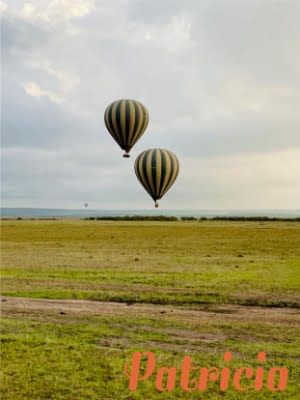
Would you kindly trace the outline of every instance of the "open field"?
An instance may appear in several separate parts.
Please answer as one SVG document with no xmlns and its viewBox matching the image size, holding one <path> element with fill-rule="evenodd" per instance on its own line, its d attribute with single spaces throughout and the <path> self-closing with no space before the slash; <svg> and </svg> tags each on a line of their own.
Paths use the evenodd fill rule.
<svg viewBox="0 0 300 400">
<path fill-rule="evenodd" d="M 186 399 L 298 399 L 300 390 L 300 222 L 231 222 L 213 221 L 191 222 L 117 222 L 95 221 L 10 221 L 2 221 L 2 340 L 3 400 L 13 400 Z M 225 393 L 220 392 L 217 384 L 212 382 L 205 393 L 177 391 L 158 393 L 154 388 L 153 378 L 141 383 L 137 391 L 132 394 L 128 389 L 128 382 L 123 373 L 124 361 L 130 359 L 134 350 L 154 351 L 158 366 L 180 366 L 183 355 L 191 355 L 195 365 L 224 367 L 223 351 L 232 351 L 234 358 L 230 365 L 232 369 L 242 366 L 257 366 L 256 356 L 259 351 L 266 351 L 268 360 L 264 366 L 266 370 L 273 366 L 287 366 L 289 370 L 289 384 L 286 392 L 250 391 L 242 394 L 232 389 Z"/>
<path fill-rule="evenodd" d="M 91 221 L 2 221 L 3 242 L 2 247 L 2 294 L 23 297 L 61 298 L 76 298 L 111 301 L 196 305 L 209 302 L 300 307 L 299 289 L 300 285 L 299 263 L 300 259 L 300 223 L 279 223 L 177 222 L 113 222 Z"/>
</svg>

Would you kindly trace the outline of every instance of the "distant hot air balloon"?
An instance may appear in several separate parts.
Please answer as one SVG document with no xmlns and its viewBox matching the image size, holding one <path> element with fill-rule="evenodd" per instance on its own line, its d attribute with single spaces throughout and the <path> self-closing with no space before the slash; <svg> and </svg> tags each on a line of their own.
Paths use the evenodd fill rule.
<svg viewBox="0 0 300 400">
<path fill-rule="evenodd" d="M 135 162 L 135 173 L 140 182 L 155 202 L 155 207 L 158 207 L 157 200 L 161 199 L 170 188 L 178 176 L 179 170 L 179 163 L 175 154 L 170 151 L 162 149 L 151 149 L 141 153 L 137 158 Z"/>
<path fill-rule="evenodd" d="M 149 121 L 149 115 L 147 110 L 144 105 L 137 101 L 127 99 L 123 99 L 112 102 L 107 108 L 104 115 L 104 120 L 107 128 L 111 135 L 123 150 L 125 150 L 123 157 L 129 157 L 129 152 L 142 135 L 146 129 Z"/>
<path fill-rule="evenodd" d="M 86 203 L 84 205 L 86 209 L 88 207 L 88 203 Z"/>
</svg>

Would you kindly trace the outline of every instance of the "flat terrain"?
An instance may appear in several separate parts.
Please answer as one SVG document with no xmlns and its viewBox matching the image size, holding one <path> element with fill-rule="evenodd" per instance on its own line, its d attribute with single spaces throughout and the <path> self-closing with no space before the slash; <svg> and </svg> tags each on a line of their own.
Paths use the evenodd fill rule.
<svg viewBox="0 0 300 400">
<path fill-rule="evenodd" d="M 21 400 L 176 399 L 298 399 L 300 374 L 300 222 L 228 222 L 214 221 L 192 222 L 115 222 L 93 221 L 9 221 L 2 221 L 2 342 L 3 400 Z M 132 394 L 128 389 L 128 382 L 123 373 L 124 360 L 129 361 L 135 350 L 153 351 L 157 357 L 157 366 L 180 366 L 183 355 L 191 355 L 196 366 L 224 367 L 223 351 L 232 351 L 234 358 L 230 365 L 232 369 L 242 366 L 258 366 L 256 356 L 259 351 L 266 351 L 268 358 L 264 366 L 267 371 L 273 366 L 287 366 L 289 370 L 289 384 L 286 392 L 252 391 L 241 394 L 232 388 L 225 394 L 219 391 L 218 384 L 212 382 L 206 392 L 185 392 L 179 388 L 172 392 L 157 392 L 154 388 L 154 377 L 141 383 L 137 391 Z"/>
</svg>

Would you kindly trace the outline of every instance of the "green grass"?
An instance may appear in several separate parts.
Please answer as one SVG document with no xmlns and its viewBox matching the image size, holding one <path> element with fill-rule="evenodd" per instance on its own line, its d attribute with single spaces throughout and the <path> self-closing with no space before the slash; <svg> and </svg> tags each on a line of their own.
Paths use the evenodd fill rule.
<svg viewBox="0 0 300 400">
<path fill-rule="evenodd" d="M 2 221 L 2 295 L 7 296 L 58 299 L 84 299 L 138 303 L 166 304 L 175 311 L 155 316 L 136 314 L 128 309 L 128 315 L 80 315 L 72 311 L 61 315 L 58 311 L 21 309 L 5 312 L 5 302 L 1 328 L 2 378 L 1 399 L 6 400 L 110 400 L 205 399 L 214 400 L 267 399 L 298 400 L 300 390 L 300 326 L 292 319 L 300 305 L 300 222 L 230 222 L 226 221 L 178 222 L 40 221 L 8 221 Z M 191 355 L 195 366 L 224 367 L 223 353 L 230 350 L 235 354 L 230 366 L 233 370 L 241 366 L 257 367 L 256 355 L 260 351 L 267 352 L 268 360 L 264 367 L 267 371 L 273 366 L 286 366 L 289 370 L 289 380 L 286 392 L 238 392 L 232 388 L 224 394 L 219 391 L 217 384 L 211 383 L 206 393 L 181 391 L 159 393 L 154 388 L 154 377 L 142 383 L 134 394 L 128 390 L 128 382 L 123 373 L 124 362 L 129 360 L 135 350 L 153 351 L 157 358 L 157 366 L 179 366 L 184 355 Z M 221 304 L 233 305 L 278 306 L 287 315 L 286 319 L 268 318 L 268 309 L 265 320 L 247 317 L 231 319 L 216 309 Z M 209 316 L 201 319 L 178 317 L 175 310 L 192 309 L 210 310 Z"/>
<path fill-rule="evenodd" d="M 189 354 L 195 366 L 225 366 L 222 358 L 224 351 L 229 350 L 235 354 L 230 366 L 234 370 L 241 366 L 257 367 L 256 355 L 260 351 L 267 351 L 269 361 L 264 365 L 266 372 L 273 366 L 287 366 L 289 370 L 289 380 L 286 392 L 273 393 L 266 390 L 246 393 L 242 398 L 271 399 L 296 399 L 300 389 L 299 381 L 300 333 L 299 329 L 287 330 L 285 326 L 275 326 L 271 335 L 267 326 L 262 323 L 255 324 L 237 323 L 233 326 L 211 321 L 204 326 L 196 322 L 187 325 L 174 320 L 126 318 L 73 317 L 69 320 L 61 316 L 52 316 L 45 321 L 40 316 L 35 319 L 31 317 L 21 319 L 2 319 L 2 346 L 4 350 L 2 361 L 2 398 L 8 400 L 39 400 L 54 399 L 58 400 L 133 399 L 198 399 L 201 394 L 194 392 L 187 393 L 178 387 L 174 392 L 160 393 L 154 389 L 154 376 L 145 382 L 141 382 L 137 391 L 133 393 L 128 390 L 128 381 L 123 373 L 125 361 L 129 362 L 134 351 L 141 350 L 153 351 L 157 358 L 157 368 L 163 366 L 180 366 L 183 356 Z M 205 394 L 206 399 L 241 399 L 241 394 L 231 387 L 225 396 L 220 392 L 216 383 L 211 383 Z M 186 339 L 180 338 L 179 332 L 184 332 L 188 326 L 189 333 L 199 334 L 200 338 L 190 343 L 188 353 L 186 349 Z M 223 338 L 209 343 L 200 337 L 203 332 L 217 335 L 222 331 Z"/>
<path fill-rule="evenodd" d="M 77 298 L 133 302 L 147 302 L 156 304 L 193 305 L 215 302 L 299 307 L 300 269 L 300 224 L 279 222 L 221 222 L 217 221 L 193 222 L 115 222 L 93 221 L 2 221 L 2 291 L 4 295 L 53 298 Z"/>
</svg>

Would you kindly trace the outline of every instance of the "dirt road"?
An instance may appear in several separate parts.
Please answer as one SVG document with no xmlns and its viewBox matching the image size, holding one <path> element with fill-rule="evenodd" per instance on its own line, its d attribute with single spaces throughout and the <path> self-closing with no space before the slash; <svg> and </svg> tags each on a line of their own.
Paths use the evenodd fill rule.
<svg viewBox="0 0 300 400">
<path fill-rule="evenodd" d="M 183 321 L 201 321 L 210 320 L 217 317 L 218 321 L 235 321 L 260 322 L 274 324 L 285 324 L 300 325 L 300 313 L 298 309 L 288 308 L 278 308 L 256 307 L 233 305 L 204 305 L 195 309 L 187 309 L 180 307 L 167 306 L 143 304 L 132 304 L 108 302 L 102 302 L 82 300 L 58 300 L 3 297 L 1 301 L 2 316 L 27 316 L 39 314 L 52 315 L 61 313 L 76 316 L 125 316 L 151 318 L 170 318 Z"/>
</svg>

